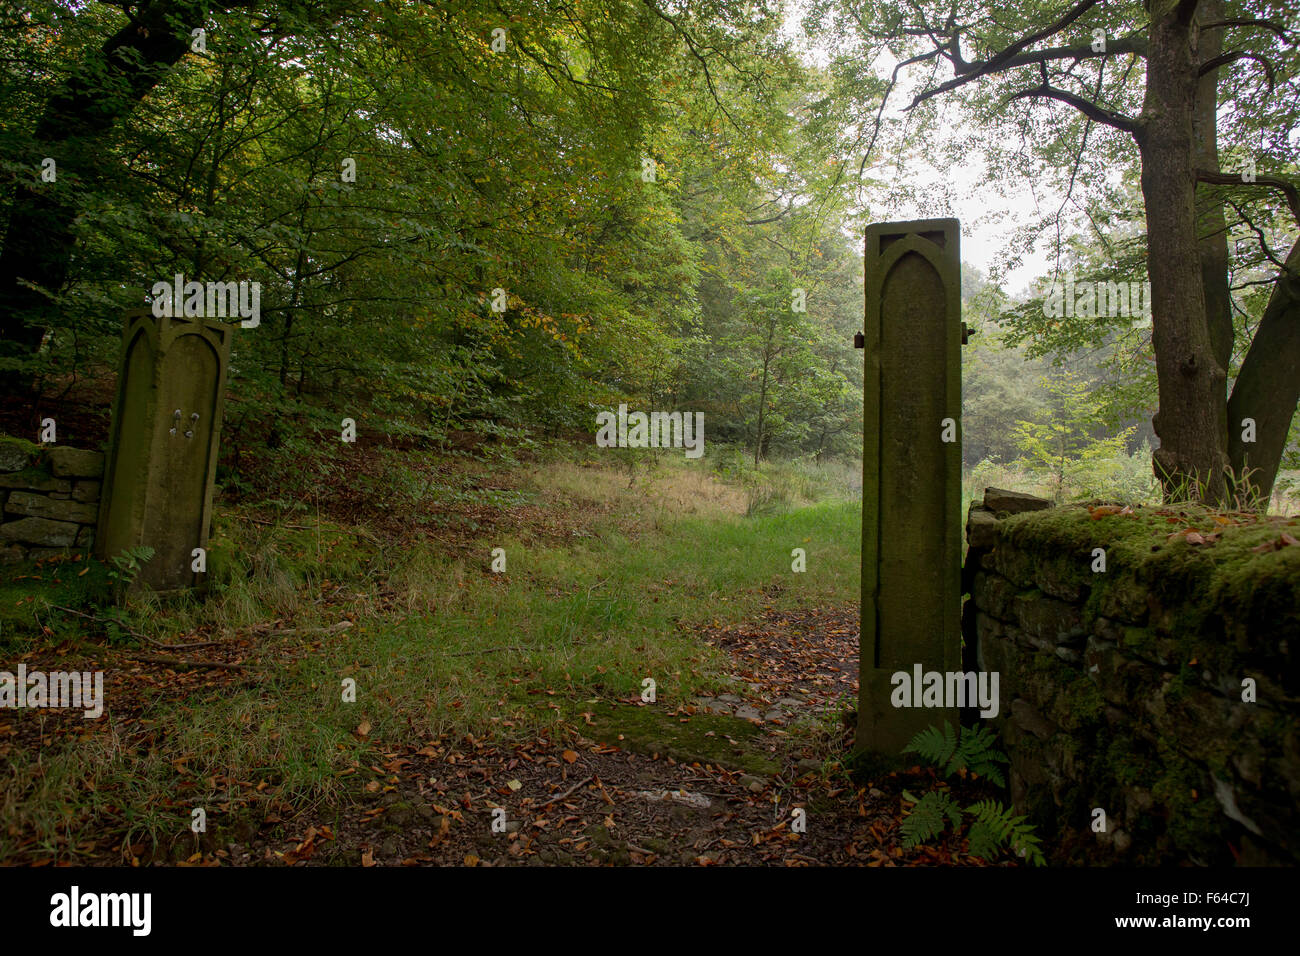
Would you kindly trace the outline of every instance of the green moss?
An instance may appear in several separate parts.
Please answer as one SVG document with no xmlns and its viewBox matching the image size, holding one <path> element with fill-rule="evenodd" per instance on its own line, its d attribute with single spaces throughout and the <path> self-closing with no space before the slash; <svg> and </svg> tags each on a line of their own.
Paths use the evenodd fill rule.
<svg viewBox="0 0 1300 956">
<path fill-rule="evenodd" d="M 1143 783 L 1150 765 L 1148 756 L 1135 753 L 1130 739 L 1121 737 L 1111 740 L 1103 752 L 1105 756 L 1102 765 L 1109 768 L 1115 780 L 1124 786 L 1134 786 Z"/>
<path fill-rule="evenodd" d="M 1155 648 L 1155 636 L 1149 628 L 1137 627 L 1124 627 L 1121 639 L 1121 645 L 1126 649 L 1144 655 L 1152 653 Z"/>
<path fill-rule="evenodd" d="M 1222 524 L 1224 520 L 1241 521 L 1240 515 L 1227 518 L 1205 509 L 1182 505 L 1175 509 L 1137 509 L 1134 517 L 1112 515 L 1094 521 L 1085 508 L 1074 506 L 1020 515 L 1004 521 L 999 533 L 1010 545 L 1031 557 L 1040 581 L 1053 574 L 1086 589 L 1085 620 L 1093 620 L 1106 607 L 1129 608 L 1145 617 L 1149 596 L 1155 609 L 1144 633 L 1141 628 L 1126 631 L 1125 644 L 1144 653 L 1154 653 L 1156 634 L 1170 635 L 1174 641 L 1167 651 L 1173 660 L 1192 661 L 1220 672 L 1237 670 L 1266 648 L 1250 648 L 1249 636 L 1267 634 L 1274 647 L 1279 639 L 1300 639 L 1300 549 L 1292 547 L 1257 553 L 1255 547 L 1277 539 L 1285 529 L 1295 533 L 1300 519 L 1248 518 L 1241 524 Z M 1218 537 L 1208 544 L 1189 544 L 1183 535 L 1170 539 L 1170 533 L 1188 527 Z M 1099 547 L 1106 549 L 1107 571 L 1099 575 L 1090 573 L 1092 549 Z"/>
<path fill-rule="evenodd" d="M 601 742 L 642 753 L 663 755 L 685 762 L 709 763 L 762 775 L 773 775 L 780 770 L 775 760 L 763 747 L 765 736 L 760 727 L 746 720 L 722 714 L 697 714 L 686 719 L 656 705 L 632 706 L 605 703 L 592 708 L 592 724 L 584 732 Z"/>
<path fill-rule="evenodd" d="M 1164 691 L 1164 697 L 1167 704 L 1175 704 L 1187 695 L 1189 688 L 1189 684 L 1194 685 L 1198 683 L 1197 675 L 1184 663 L 1176 674 L 1167 684 Z"/>
<path fill-rule="evenodd" d="M 1097 723 L 1102 718 L 1105 702 L 1099 686 L 1087 679 L 1080 678 L 1072 685 L 1071 704 L 1071 713 L 1074 728 L 1078 728 Z"/>
<path fill-rule="evenodd" d="M 36 457 L 40 455 L 42 451 L 42 446 L 25 439 L 15 436 L 0 434 L 0 444 L 6 444 L 16 446 L 23 452 L 30 457 Z"/>
<path fill-rule="evenodd" d="M 1053 655 L 1042 653 L 1027 653 L 1018 657 L 1014 664 L 1024 668 L 1031 685 L 1030 697 L 1057 726 L 1071 732 L 1092 726 L 1100 721 L 1105 704 L 1105 700 L 1098 685 L 1076 667 L 1065 663 Z M 1021 685 L 1020 676 L 1013 675 L 1016 684 Z"/>
<path fill-rule="evenodd" d="M 50 626 L 60 637 L 65 630 L 71 633 L 78 629 L 80 619 L 62 612 L 49 610 L 53 606 L 83 610 L 108 601 L 112 584 L 107 575 L 107 567 L 97 561 L 84 559 L 80 561 L 59 561 L 25 562 L 5 566 L 5 580 L 0 585 L 0 646 L 12 645 L 16 639 L 29 638 L 42 633 L 41 626 Z"/>
<path fill-rule="evenodd" d="M 30 465 L 10 475 L 9 479 L 14 482 L 13 487 L 19 488 L 27 486 L 37 488 L 53 479 L 52 471 L 47 467 Z"/>
<path fill-rule="evenodd" d="M 1148 837 L 1141 842 L 1154 846 L 1152 862 L 1158 862 L 1174 851 L 1182 859 L 1191 854 L 1207 862 L 1219 862 L 1216 856 L 1222 852 L 1226 822 L 1211 792 L 1205 769 L 1177 752 L 1172 745 L 1162 741 L 1153 749 L 1131 739 L 1108 738 L 1103 750 L 1104 758 L 1096 764 L 1100 773 L 1095 781 L 1100 791 L 1107 790 L 1111 780 L 1121 788 L 1142 788 L 1151 794 L 1155 804 L 1136 819 L 1125 820 L 1125 825 L 1134 835 Z"/>
<path fill-rule="evenodd" d="M 1150 789 L 1158 805 L 1163 807 L 1165 819 L 1165 834 L 1175 848 L 1184 853 L 1194 853 L 1201 857 L 1216 851 L 1224 842 L 1223 830 L 1226 822 L 1215 799 L 1207 790 L 1209 783 L 1203 770 L 1195 764 L 1175 753 L 1162 744 L 1160 772 Z"/>
</svg>

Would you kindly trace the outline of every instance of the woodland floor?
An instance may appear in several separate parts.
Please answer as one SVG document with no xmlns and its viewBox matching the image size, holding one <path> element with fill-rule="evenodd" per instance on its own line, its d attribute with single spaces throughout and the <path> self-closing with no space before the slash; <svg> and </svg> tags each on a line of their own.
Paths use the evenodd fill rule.
<svg viewBox="0 0 1300 956">
<path fill-rule="evenodd" d="M 985 865 L 950 831 L 930 846 L 902 847 L 903 794 L 947 785 L 959 800 L 988 795 L 983 782 L 958 778 L 943 783 L 922 767 L 866 778 L 847 769 L 857 688 L 858 611 L 843 600 L 857 585 L 838 583 L 840 600 L 819 602 L 812 591 L 797 592 L 788 571 L 749 589 L 752 609 L 722 621 L 682 623 L 677 641 L 721 661 L 722 680 L 681 676 L 681 694 L 644 703 L 636 692 L 574 694 L 566 670 L 486 633 L 486 617 L 449 639 L 477 639 L 466 651 L 446 651 L 446 638 L 418 629 L 422 644 L 365 645 L 373 621 L 416 621 L 406 597 L 382 578 L 363 596 L 348 579 L 319 581 L 282 617 L 268 613 L 250 625 L 225 622 L 114 640 L 95 622 L 24 596 L 9 613 L 44 630 L 4 664 L 35 670 L 103 670 L 112 720 L 87 720 L 69 710 L 0 710 L 0 762 L 11 765 L 0 785 L 0 822 L 9 848 L 0 863 L 23 865 L 374 866 L 459 865 Z M 276 760 L 250 757 L 231 775 L 203 757 L 215 728 L 204 714 L 225 714 L 231 753 L 278 733 L 274 718 L 296 704 L 286 693 L 315 660 L 358 660 L 367 652 L 377 678 L 394 646 L 493 665 L 467 681 L 489 705 L 460 723 L 496 730 L 483 739 L 465 732 L 433 735 L 412 730 L 424 715 L 462 706 L 447 686 L 404 687 L 398 712 L 409 733 L 373 726 L 361 707 L 325 746 L 341 769 L 325 788 L 283 785 Z M 480 549 L 487 535 L 513 534 L 563 552 L 593 540 L 593 522 L 623 519 L 634 494 L 660 502 L 671 487 L 626 491 L 628 476 L 602 472 L 618 493 L 575 510 L 570 494 L 485 507 L 484 488 L 509 496 L 516 484 L 495 472 L 440 476 L 439 485 L 467 490 L 453 505 L 440 501 L 431 536 L 443 547 Z M 355 498 L 365 475 L 336 484 L 339 500 L 316 499 L 316 514 L 368 529 L 382 540 L 381 564 L 420 517 L 409 512 L 360 513 L 381 497 Z M 470 565 L 456 589 L 515 592 L 497 575 Z M 739 535 L 734 563 L 753 565 L 757 540 L 743 517 L 723 524 Z M 725 487 L 685 486 L 682 501 L 714 500 L 735 515 Z M 629 536 L 659 534 L 657 511 L 627 520 Z M 76 576 L 78 564 L 37 568 L 43 586 Z M 208 808 L 208 831 L 194 835 L 183 822 L 200 803 Z M 527 731 L 519 713 L 551 715 L 544 732 Z M 621 554 L 632 560 L 661 545 L 648 539 Z M 601 474 L 580 468 L 572 480 L 585 489 Z M 653 590 L 660 609 L 674 600 L 668 583 Z M 258 529 L 259 518 L 242 511 L 228 519 Z"/>
<path fill-rule="evenodd" d="M 568 732 L 504 749 L 465 738 L 371 753 L 372 762 L 355 768 L 356 800 L 346 807 L 307 807 L 281 800 L 259 821 L 245 819 L 240 837 L 215 847 L 205 838 L 189 858 L 158 854 L 144 843 L 130 845 L 115 828 L 76 847 L 81 864 L 276 865 L 868 865 L 985 864 L 944 843 L 905 850 L 899 844 L 900 793 L 934 785 L 933 773 L 919 768 L 856 785 L 830 755 L 851 743 L 850 727 L 838 741 L 791 750 L 787 728 L 803 717 L 834 712 L 857 690 L 857 608 L 772 613 L 751 625 L 722 627 L 699 634 L 702 641 L 727 650 L 747 691 L 684 706 L 648 722 L 623 717 L 610 720 L 599 704 Z M 163 668 L 150 661 L 126 667 L 109 667 L 106 693 L 125 722 L 159 695 L 206 694 L 249 679 L 240 669 Z M 57 746 L 60 738 L 95 732 L 99 724 L 65 711 L 50 711 L 44 719 L 0 722 L 3 750 Z M 99 660 L 69 661 L 56 650 L 27 660 L 29 669 L 96 668 Z M 203 659 L 216 662 L 240 661 L 247 645 L 233 641 Z M 143 749 L 167 729 L 140 723 L 130 743 Z M 635 698 L 602 704 L 617 711 L 650 712 L 655 706 Z M 216 779 L 219 788 L 266 788 L 266 781 Z M 504 832 L 492 832 L 493 809 L 504 808 Z M 54 861 L 40 854 L 7 862 L 43 865 Z M 792 830 L 795 808 L 804 810 L 805 832 Z M 286 639 L 283 654 L 311 652 Z M 755 716 L 726 716 L 728 709 Z"/>
</svg>

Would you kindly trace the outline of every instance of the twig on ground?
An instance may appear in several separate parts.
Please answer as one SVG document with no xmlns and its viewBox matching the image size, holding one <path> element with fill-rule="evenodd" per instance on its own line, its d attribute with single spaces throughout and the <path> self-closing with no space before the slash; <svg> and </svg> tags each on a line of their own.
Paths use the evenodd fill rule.
<svg viewBox="0 0 1300 956">
<path fill-rule="evenodd" d="M 590 775 L 562 793 L 555 796 L 537 805 L 535 809 L 539 809 L 566 798 L 583 786 L 594 779 L 594 775 Z"/>
<path fill-rule="evenodd" d="M 50 604 L 50 608 L 73 614 L 83 618 L 103 624 L 111 623 L 117 626 L 133 637 L 146 642 L 160 649 L 167 650 L 184 650 L 217 645 L 222 642 L 212 641 L 199 642 L 184 644 L 164 644 L 146 635 L 127 627 L 118 621 L 89 614 L 67 607 Z"/>
<path fill-rule="evenodd" d="M 344 620 L 323 628 L 318 627 L 288 628 L 269 632 L 269 636 L 279 637 L 296 635 L 302 633 L 316 633 L 328 635 L 341 632 L 354 626 L 354 621 Z"/>
<path fill-rule="evenodd" d="M 451 657 L 466 656 L 478 654 L 486 654 L 510 650 L 521 652 L 531 651 L 541 649 L 535 646 L 531 647 L 520 646 L 514 645 L 503 645 L 480 649 L 476 649 L 450 653 L 443 656 Z M 580 646 L 589 642 L 581 641 L 575 641 L 568 646 Z"/>
<path fill-rule="evenodd" d="M 143 654 L 124 649 L 113 649 L 130 659 L 179 667 L 210 668 L 221 669 L 245 669 L 246 665 L 239 663 L 212 661 L 201 661 L 189 660 L 163 655 Z"/>
<path fill-rule="evenodd" d="M 308 526 L 287 524 L 278 520 L 257 518 L 249 515 L 243 515 L 238 519 L 265 526 L 281 527 L 293 530 L 313 530 Z"/>
</svg>

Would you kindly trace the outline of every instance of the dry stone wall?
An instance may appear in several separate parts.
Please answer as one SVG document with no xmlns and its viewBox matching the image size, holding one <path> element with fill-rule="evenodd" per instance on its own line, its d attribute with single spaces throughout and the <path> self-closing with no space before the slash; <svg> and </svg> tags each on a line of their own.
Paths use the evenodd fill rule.
<svg viewBox="0 0 1300 956">
<path fill-rule="evenodd" d="M 0 564 L 11 564 L 27 560 L 63 555 L 73 551 L 87 552 L 92 547 L 98 518 L 104 457 L 101 452 L 60 446 L 42 446 L 0 434 Z"/>
<path fill-rule="evenodd" d="M 1300 589 L 1300 550 L 1285 540 L 1300 537 L 1299 519 L 1256 520 L 1163 509 L 1050 508 L 1047 501 L 990 489 L 983 503 L 973 503 L 968 516 L 963 627 L 970 665 L 1000 673 L 1002 707 L 996 723 L 1012 765 L 1009 782 L 1013 804 L 1059 847 L 1057 861 L 1150 864 L 1295 864 L 1300 861 Z M 1179 530 L 1200 527 L 1204 544 Z"/>
</svg>

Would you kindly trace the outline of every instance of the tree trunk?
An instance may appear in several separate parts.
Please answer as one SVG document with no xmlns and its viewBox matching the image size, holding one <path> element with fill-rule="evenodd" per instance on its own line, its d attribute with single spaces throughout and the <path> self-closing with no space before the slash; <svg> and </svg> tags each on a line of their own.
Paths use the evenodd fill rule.
<svg viewBox="0 0 1300 956">
<path fill-rule="evenodd" d="M 1202 187 L 1198 196 L 1199 255 L 1210 341 L 1215 359 L 1226 372 L 1230 368 L 1234 338 L 1233 317 L 1228 275 L 1230 262 L 1224 206 L 1212 188 Z M 1219 70 L 1215 69 L 1201 77 L 1197 87 L 1193 123 L 1193 165 L 1198 169 L 1219 170 L 1217 141 L 1217 105 Z M 1192 51 L 1199 62 L 1206 62 L 1222 53 L 1223 29 L 1200 32 L 1198 48 Z M 1223 0 L 1202 0 L 1197 12 L 1197 20 L 1202 23 L 1218 22 L 1226 19 Z"/>
<path fill-rule="evenodd" d="M 1154 467 L 1167 499 L 1187 495 L 1216 505 L 1224 502 L 1227 434 L 1226 371 L 1216 358 L 1209 327 L 1197 230 L 1193 127 L 1198 85 L 1197 60 L 1191 46 L 1191 22 L 1196 0 L 1179 0 L 1153 12 L 1149 38 L 1146 91 L 1138 140 L 1142 163 L 1141 180 L 1147 216 L 1148 270 L 1152 293 L 1153 343 L 1157 359 L 1159 408 L 1152 423 L 1162 445 L 1154 454 Z"/>
<path fill-rule="evenodd" d="M 1286 260 L 1287 271 L 1279 276 L 1236 380 L 1228 406 L 1228 448 L 1236 483 L 1234 493 L 1245 506 L 1264 508 L 1269 501 L 1296 408 L 1300 400 L 1300 241 L 1296 241 Z M 1243 420 L 1248 418 L 1255 422 L 1255 442 L 1243 442 Z"/>
<path fill-rule="evenodd" d="M 1235 505 L 1264 509 L 1268 505 L 1300 392 L 1300 309 L 1298 280 L 1282 274 L 1276 285 L 1227 404 L 1227 447 L 1231 470 L 1228 491 Z M 1200 260 L 1211 344 L 1217 361 L 1227 372 L 1231 364 L 1234 336 L 1229 274 L 1229 255 L 1224 204 L 1215 198 L 1217 189 L 1202 187 L 1199 197 Z M 1204 74 L 1199 83 L 1193 122 L 1195 167 L 1212 171 L 1220 169 L 1217 145 L 1217 97 L 1219 70 Z M 1217 57 L 1223 50 L 1222 28 L 1199 33 L 1199 48 L 1194 51 L 1202 63 Z M 1196 17 L 1200 23 L 1217 22 L 1227 19 L 1223 0 L 1202 0 Z M 1300 243 L 1287 259 L 1288 270 L 1300 277 Z M 1242 441 L 1244 419 L 1256 422 L 1255 442 Z"/>
</svg>

